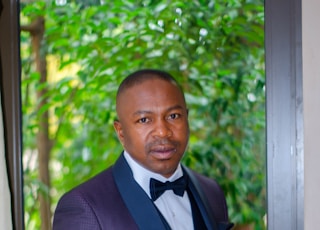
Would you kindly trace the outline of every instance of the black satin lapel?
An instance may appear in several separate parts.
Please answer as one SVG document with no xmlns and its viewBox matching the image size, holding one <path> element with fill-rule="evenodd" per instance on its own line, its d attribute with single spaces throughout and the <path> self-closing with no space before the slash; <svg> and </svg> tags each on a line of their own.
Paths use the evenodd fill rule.
<svg viewBox="0 0 320 230">
<path fill-rule="evenodd" d="M 234 225 L 233 223 L 221 223 L 221 222 L 218 224 L 219 226 L 218 230 L 231 230 Z"/>
<path fill-rule="evenodd" d="M 113 167 L 113 175 L 115 182 L 122 197 L 129 211 L 133 217 L 139 228 L 139 230 L 161 230 L 165 229 L 161 219 L 154 205 L 142 188 L 136 183 L 133 177 L 132 172 L 123 155 L 123 153 L 117 161 Z"/>
<path fill-rule="evenodd" d="M 165 228 L 165 229 L 162 230 L 171 230 L 171 228 L 166 220 L 160 211 L 156 206 L 157 205 L 154 205 L 161 219 L 163 224 L 164 224 Z"/>
<path fill-rule="evenodd" d="M 183 168 L 184 172 L 185 171 L 189 178 L 189 182 L 192 182 L 188 184 L 190 191 L 193 195 L 194 199 L 198 205 L 200 211 L 203 219 L 206 225 L 208 230 L 218 230 L 218 226 L 213 215 L 208 206 L 208 203 L 206 198 L 197 179 L 195 178 L 193 174 L 188 168 L 184 167 Z"/>
</svg>

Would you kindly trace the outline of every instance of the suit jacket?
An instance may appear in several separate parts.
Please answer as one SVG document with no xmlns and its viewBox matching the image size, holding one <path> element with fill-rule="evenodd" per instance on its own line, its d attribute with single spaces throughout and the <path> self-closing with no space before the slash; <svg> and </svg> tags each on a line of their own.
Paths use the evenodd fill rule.
<svg viewBox="0 0 320 230">
<path fill-rule="evenodd" d="M 103 230 L 107 229 L 124 230 L 133 230 L 137 229 L 144 230 L 163 230 L 165 227 L 155 206 L 143 189 L 134 180 L 132 172 L 123 155 L 123 153 L 114 165 L 62 196 L 55 211 L 53 223 L 53 230 Z M 192 171 L 185 167 L 183 167 L 184 172 L 189 176 L 189 188 L 199 208 L 208 230 L 221 230 L 230 229 L 232 225 L 228 224 L 228 216 L 226 202 L 223 192 L 215 181 Z"/>
</svg>

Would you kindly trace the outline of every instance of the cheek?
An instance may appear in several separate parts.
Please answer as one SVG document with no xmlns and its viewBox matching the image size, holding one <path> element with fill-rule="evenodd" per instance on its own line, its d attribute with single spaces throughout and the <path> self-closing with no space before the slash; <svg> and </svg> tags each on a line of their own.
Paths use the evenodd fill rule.
<svg viewBox="0 0 320 230">
<path fill-rule="evenodd" d="M 183 124 L 179 126 L 174 128 L 173 130 L 175 131 L 176 135 L 182 138 L 186 137 L 187 139 L 189 135 L 189 129 L 188 124 Z"/>
<path fill-rule="evenodd" d="M 141 148 L 142 148 L 147 141 L 147 131 L 142 129 L 138 129 L 134 127 L 129 127 L 124 134 L 124 139 L 125 145 L 130 145 L 130 147 Z"/>
</svg>

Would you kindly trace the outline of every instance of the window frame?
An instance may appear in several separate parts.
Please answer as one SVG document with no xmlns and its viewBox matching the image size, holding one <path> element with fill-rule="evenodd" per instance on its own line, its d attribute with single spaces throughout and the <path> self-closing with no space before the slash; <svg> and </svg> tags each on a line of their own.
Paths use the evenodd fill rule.
<svg viewBox="0 0 320 230">
<path fill-rule="evenodd" d="M 267 216 L 268 229 L 304 229 L 304 176 L 303 115 L 302 80 L 302 29 L 301 0 L 266 0 L 265 5 L 265 43 L 266 59 L 265 63 L 266 69 L 266 128 L 267 138 L 266 142 L 267 150 Z"/>
<path fill-rule="evenodd" d="M 266 142 L 267 152 L 267 213 L 268 229 L 303 229 L 304 221 L 304 174 L 303 129 L 302 76 L 301 13 L 301 0 L 265 0 L 265 39 L 266 61 L 266 125 L 267 138 Z M 23 189 L 21 112 L 20 93 L 20 62 L 19 1 L 13 0 L 3 0 L 3 9 L 0 20 L 0 53 L 2 60 L 1 92 L 4 119 L 6 154 L 12 203 L 12 216 L 15 229 L 24 229 Z"/>
</svg>

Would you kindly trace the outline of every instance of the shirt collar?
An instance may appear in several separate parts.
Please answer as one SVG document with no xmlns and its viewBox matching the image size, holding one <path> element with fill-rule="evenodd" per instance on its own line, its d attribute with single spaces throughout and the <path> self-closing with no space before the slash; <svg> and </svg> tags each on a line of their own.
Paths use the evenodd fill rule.
<svg viewBox="0 0 320 230">
<path fill-rule="evenodd" d="M 179 164 L 176 170 L 173 174 L 173 175 L 168 178 L 165 177 L 157 173 L 155 173 L 145 168 L 135 161 L 127 151 L 124 151 L 124 156 L 131 169 L 135 180 L 142 188 L 148 195 L 150 198 L 150 191 L 149 184 L 150 178 L 153 178 L 158 180 L 162 182 L 169 181 L 173 181 L 179 178 L 183 175 L 183 170 L 182 172 L 181 164 Z"/>
</svg>

